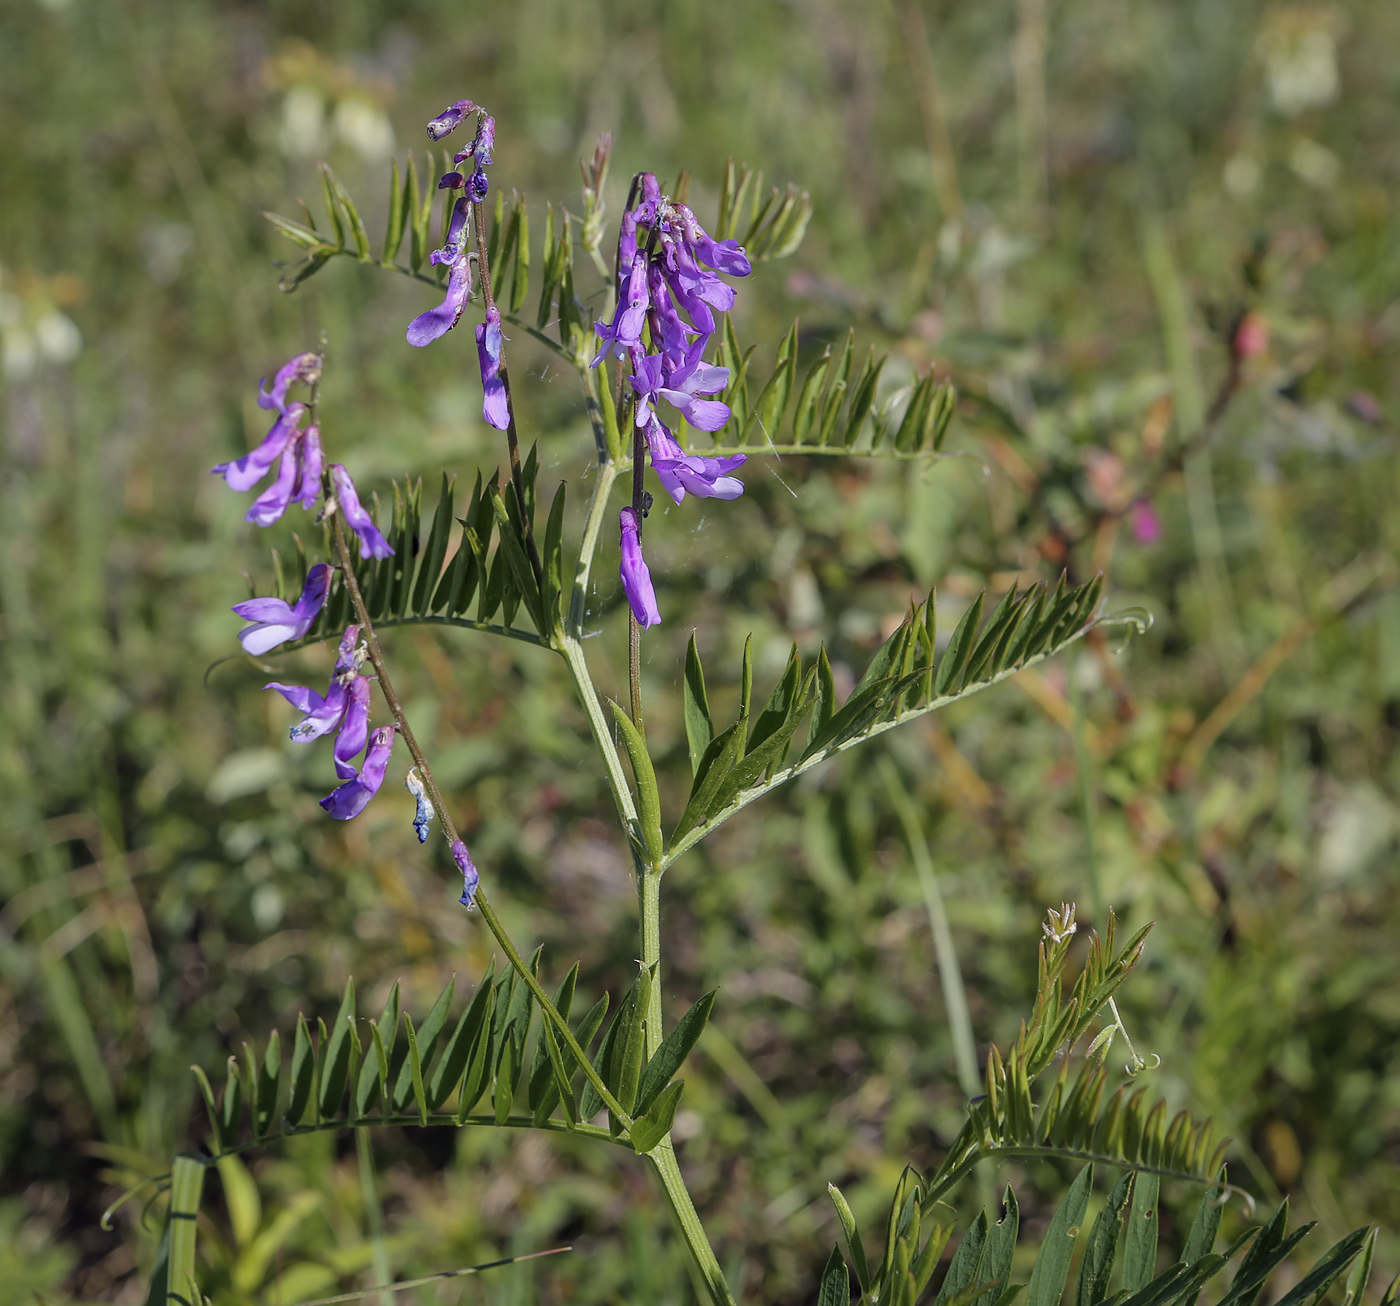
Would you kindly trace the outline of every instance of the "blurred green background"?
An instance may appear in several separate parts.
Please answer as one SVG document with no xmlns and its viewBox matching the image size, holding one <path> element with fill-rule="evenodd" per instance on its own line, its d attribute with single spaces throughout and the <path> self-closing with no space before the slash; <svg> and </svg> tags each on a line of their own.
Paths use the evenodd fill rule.
<svg viewBox="0 0 1400 1306">
<path fill-rule="evenodd" d="M 671 802 L 688 779 L 675 691 L 685 639 L 695 627 L 713 679 L 732 676 L 751 630 L 764 693 L 794 638 L 854 677 L 909 601 L 936 581 L 949 617 L 983 584 L 1106 568 L 1110 607 L 1146 606 L 1157 624 L 1127 647 L 1098 646 L 880 741 L 740 816 L 667 877 L 663 920 L 672 1013 L 717 983 L 716 1027 L 689 1068 L 681 1154 L 723 1260 L 747 1300 L 806 1302 L 836 1232 L 824 1185 L 837 1180 L 871 1220 L 904 1162 L 935 1163 L 963 1116 L 924 904 L 880 754 L 914 797 L 953 922 L 979 1047 L 1011 1037 L 1033 989 L 1037 920 L 1061 898 L 1157 925 L 1122 1008 L 1138 1048 L 1162 1057 L 1151 1084 L 1234 1135 L 1233 1178 L 1321 1223 L 1329 1242 L 1367 1219 L 1400 1230 L 1400 876 L 1396 418 L 1400 418 L 1400 8 L 1384 0 L 1297 5 L 1215 0 L 989 0 L 978 5 L 857 0 L 454 3 L 5 0 L 0 5 L 0 785 L 0 1301 L 140 1301 L 158 1230 L 133 1201 L 104 1232 L 97 1218 L 119 1191 L 203 1136 L 191 1075 L 304 1012 L 329 1017 L 349 973 L 375 1010 L 396 977 L 419 1012 L 454 971 L 465 996 L 491 956 L 489 936 L 455 907 L 451 868 L 419 851 L 397 786 L 346 827 L 325 820 L 314 801 L 332 785 L 326 750 L 296 750 L 263 669 L 235 659 L 233 603 L 270 583 L 269 543 L 208 468 L 262 437 L 255 382 L 327 333 L 323 428 L 362 485 L 496 465 L 501 448 L 482 424 L 469 335 L 411 351 L 402 330 L 432 291 L 346 261 L 283 296 L 274 264 L 296 255 L 257 215 L 317 200 L 316 161 L 328 159 L 381 231 L 389 158 L 422 148 L 424 122 L 461 95 L 488 105 L 500 124 L 493 184 L 581 212 L 576 161 L 613 131 L 612 216 L 633 169 L 692 173 L 692 205 L 709 221 L 727 155 L 810 190 L 816 211 L 804 248 L 743 284 L 736 324 L 766 370 L 778 335 L 800 314 L 805 357 L 846 332 L 894 351 L 890 386 L 935 363 L 969 395 L 939 465 L 752 459 L 743 500 L 656 513 L 647 543 L 666 623 L 648 638 L 648 722 Z M 554 974 L 581 958 L 585 997 L 625 985 L 635 950 L 630 873 L 578 715 L 548 655 L 470 633 L 395 632 L 390 652 L 496 903 L 522 946 L 543 942 Z M 535 1135 L 403 1131 L 376 1139 L 395 1271 L 420 1274 L 573 1241 L 573 1254 L 440 1288 L 435 1301 L 683 1301 L 690 1292 L 682 1258 L 639 1161 Z M 211 1184 L 205 1289 L 217 1302 L 290 1300 L 370 1283 L 354 1145 L 325 1135 L 253 1156 L 269 1251 L 260 1267 Z M 592 444 L 573 380 L 521 333 L 511 360 L 528 430 L 540 436 L 542 489 L 583 474 Z M 1228 370 L 1230 333 L 1244 311 L 1268 329 L 1207 449 L 1152 486 L 1149 505 L 1115 523 L 1146 467 L 1192 432 Z M 626 681 L 614 561 L 605 547 L 596 574 L 594 662 L 605 690 Z M 1013 1175 L 1028 1209 L 1062 1182 L 1050 1167 Z M 322 675 L 325 659 L 310 651 L 277 663 L 279 679 Z M 1395 1233 L 1382 1234 L 1376 1277 L 1400 1267 Z"/>
</svg>

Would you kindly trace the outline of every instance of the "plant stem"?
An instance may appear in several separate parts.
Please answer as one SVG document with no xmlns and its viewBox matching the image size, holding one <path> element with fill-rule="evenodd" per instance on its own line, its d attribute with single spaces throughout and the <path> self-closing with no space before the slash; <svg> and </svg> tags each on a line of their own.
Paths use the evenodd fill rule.
<svg viewBox="0 0 1400 1306">
<path fill-rule="evenodd" d="M 1070 658 L 1069 673 L 1070 696 L 1074 714 L 1074 745 L 1084 847 L 1085 868 L 1092 912 L 1096 924 L 1104 920 L 1104 905 L 1097 854 L 1096 823 L 1097 808 L 1095 799 L 1092 758 L 1088 748 L 1086 736 L 1086 710 L 1083 692 L 1078 679 L 1078 656 Z"/>
<path fill-rule="evenodd" d="M 736 1302 L 703 1227 L 681 1173 L 668 1137 L 649 1154 L 680 1227 L 690 1253 L 703 1278 L 711 1300 L 717 1306 L 736 1306 Z"/>
<path fill-rule="evenodd" d="M 357 580 L 345 533 L 343 514 L 337 510 L 332 515 L 333 537 L 345 583 L 385 700 L 419 771 L 445 837 L 455 845 L 459 836 L 430 766 L 415 737 L 389 678 L 387 668 Z M 474 904 L 511 964 L 539 1003 L 544 1014 L 555 1026 L 561 1039 L 607 1107 L 630 1129 L 631 1117 L 621 1107 L 576 1039 L 572 1030 L 511 940 L 482 890 L 478 888 Z"/>
</svg>

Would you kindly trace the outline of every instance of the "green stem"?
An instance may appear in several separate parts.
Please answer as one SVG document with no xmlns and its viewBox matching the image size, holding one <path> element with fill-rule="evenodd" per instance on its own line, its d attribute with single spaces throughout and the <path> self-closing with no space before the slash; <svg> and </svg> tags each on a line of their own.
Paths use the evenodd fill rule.
<svg viewBox="0 0 1400 1306">
<path fill-rule="evenodd" d="M 703 1227 L 681 1173 L 668 1137 L 648 1155 L 658 1175 L 691 1255 L 703 1278 L 713 1306 L 736 1306 L 736 1302 Z"/>
<path fill-rule="evenodd" d="M 356 1145 L 362 1192 L 366 1215 L 366 1228 L 371 1249 L 373 1273 L 379 1285 L 392 1284 L 392 1271 L 384 1239 L 384 1217 L 376 1183 L 375 1164 L 367 1127 L 356 1127 Z M 393 1300 L 391 1292 L 383 1291 L 377 1295 L 382 1306 L 390 1306 Z"/>
<path fill-rule="evenodd" d="M 337 510 L 331 517 L 333 538 L 345 583 L 383 695 L 422 778 L 442 831 L 452 845 L 460 838 L 430 766 L 417 741 L 390 680 L 387 667 L 356 576 L 345 533 L 343 514 Z M 568 1023 L 514 945 L 484 893 L 479 887 L 474 902 L 483 920 L 557 1032 L 608 1109 L 630 1129 L 631 1116 L 623 1110 L 576 1039 Z"/>
<path fill-rule="evenodd" d="M 1095 922 L 1101 922 L 1104 918 L 1103 896 L 1097 857 L 1096 812 L 1092 759 L 1087 744 L 1085 707 L 1083 693 L 1078 681 L 1078 657 L 1070 659 L 1069 675 L 1070 695 L 1074 716 L 1074 746 L 1083 838 L 1085 867 L 1091 906 Z"/>
</svg>

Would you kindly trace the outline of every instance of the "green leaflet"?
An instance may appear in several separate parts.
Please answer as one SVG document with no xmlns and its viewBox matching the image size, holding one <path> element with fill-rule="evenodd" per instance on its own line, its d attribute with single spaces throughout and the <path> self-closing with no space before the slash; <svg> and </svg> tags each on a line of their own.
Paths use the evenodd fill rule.
<svg viewBox="0 0 1400 1306">
<path fill-rule="evenodd" d="M 1068 1275 L 1076 1237 L 1086 1209 L 1093 1178 L 1093 1167 L 1091 1163 L 1082 1169 L 1052 1218 L 1031 1273 L 1027 1291 L 1026 1306 L 1057 1306 Z"/>
<path fill-rule="evenodd" d="M 629 756 L 637 786 L 639 831 L 638 835 L 652 865 L 659 864 L 664 852 L 662 836 L 659 792 L 654 769 L 644 737 L 623 708 L 609 699 L 609 705 Z"/>
<path fill-rule="evenodd" d="M 647 1064 L 638 1086 L 635 1109 L 639 1113 L 645 1113 L 684 1062 L 703 1032 L 713 1006 L 717 990 L 711 990 L 696 1001 L 668 1033 Z"/>
<path fill-rule="evenodd" d="M 684 1087 L 684 1081 L 677 1080 L 670 1083 L 657 1097 L 647 1112 L 634 1120 L 629 1132 L 634 1151 L 641 1156 L 653 1150 L 669 1133 Z"/>
<path fill-rule="evenodd" d="M 355 1005 L 353 977 L 347 983 L 342 1002 L 327 1039 L 323 1041 L 323 1052 L 317 1107 L 319 1120 L 334 1119 L 338 1113 L 350 1073 L 352 1043 L 358 1044 L 353 1027 Z"/>
</svg>

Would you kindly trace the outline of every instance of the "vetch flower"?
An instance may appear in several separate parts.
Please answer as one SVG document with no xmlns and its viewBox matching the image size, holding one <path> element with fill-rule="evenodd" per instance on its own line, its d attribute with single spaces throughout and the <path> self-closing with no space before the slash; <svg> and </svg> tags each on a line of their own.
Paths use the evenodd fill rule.
<svg viewBox="0 0 1400 1306">
<path fill-rule="evenodd" d="M 315 384 L 321 375 L 322 360 L 319 355 L 308 352 L 294 356 L 276 373 L 271 390 L 265 389 L 265 377 L 260 382 L 257 403 L 260 408 L 286 413 L 286 392 L 292 384 Z"/>
<path fill-rule="evenodd" d="M 474 907 L 476 893 L 479 883 L 479 876 L 465 843 L 458 838 L 451 846 L 451 853 L 455 863 L 463 875 L 464 881 L 464 888 L 459 902 L 470 910 Z"/>
<path fill-rule="evenodd" d="M 294 499 L 308 510 L 314 507 L 321 494 L 324 459 L 318 425 L 312 424 L 302 432 L 300 454 L 301 478 Z"/>
<path fill-rule="evenodd" d="M 420 844 L 426 842 L 434 812 L 423 781 L 416 767 L 411 767 L 405 778 L 405 786 L 416 800 L 416 813 L 413 820 L 413 828 Z"/>
<path fill-rule="evenodd" d="M 486 311 L 486 321 L 475 328 L 483 387 L 483 419 L 498 430 L 506 430 L 509 425 L 509 408 L 504 384 L 499 374 L 503 343 L 500 312 L 494 306 Z"/>
<path fill-rule="evenodd" d="M 287 641 L 300 638 L 307 633 L 321 611 L 328 593 L 332 569 L 328 564 L 317 564 L 310 569 L 303 590 L 295 605 L 289 605 L 283 600 L 271 597 L 253 599 L 234 605 L 232 611 L 255 624 L 239 632 L 238 637 L 245 652 L 255 656 L 261 655 Z"/>
<path fill-rule="evenodd" d="M 301 416 L 308 410 L 301 402 L 293 402 L 279 411 L 279 415 L 261 444 L 239 459 L 214 466 L 212 472 L 223 476 L 230 489 L 242 492 L 253 488 L 267 473 L 284 451 L 296 433 Z"/>
<path fill-rule="evenodd" d="M 461 316 L 471 292 L 471 265 L 469 257 L 461 257 L 451 266 L 446 295 L 442 304 L 421 314 L 412 321 L 407 329 L 406 337 L 409 344 L 421 348 L 438 339 L 454 327 Z"/>
<path fill-rule="evenodd" d="M 252 504 L 245 515 L 245 521 L 266 528 L 279 520 L 286 510 L 298 488 L 300 434 L 284 447 L 277 477 Z"/>
<path fill-rule="evenodd" d="M 660 622 L 660 616 L 650 575 L 642 553 L 640 542 L 640 523 L 636 509 L 627 506 L 620 511 L 621 553 L 620 575 L 629 604 L 640 626 L 647 628 Z"/>
<path fill-rule="evenodd" d="M 743 482 L 731 474 L 747 461 L 746 454 L 737 454 L 722 458 L 687 454 L 664 425 L 652 414 L 646 434 L 652 465 L 663 487 L 676 504 L 680 504 L 688 493 L 701 498 L 709 497 L 730 500 L 741 496 L 744 490 Z"/>
<path fill-rule="evenodd" d="M 465 246 L 469 206 L 465 197 L 460 197 L 455 201 L 443 247 L 430 253 L 429 260 L 432 265 L 454 264 L 461 255 Z M 460 174 L 446 174 L 443 181 Z"/>
<path fill-rule="evenodd" d="M 662 398 L 680 410 L 683 417 L 692 427 L 709 432 L 717 431 L 728 422 L 732 412 L 726 404 L 699 397 L 721 392 L 729 382 L 729 369 L 705 364 L 701 356 L 705 342 L 698 339 L 687 352 L 681 365 L 672 367 L 672 359 L 663 354 L 645 356 L 637 362 L 631 382 L 637 397 L 636 425 L 647 426 L 651 413 L 651 406 L 656 398 Z"/>
<path fill-rule="evenodd" d="M 389 557 L 395 552 L 377 528 L 369 514 L 362 506 L 352 480 L 342 464 L 330 464 L 330 473 L 333 489 L 346 523 L 359 537 L 361 559 Z"/>
<path fill-rule="evenodd" d="M 392 751 L 396 732 L 394 726 L 385 726 L 372 731 L 364 762 L 358 773 L 321 801 L 320 805 L 336 820 L 348 820 L 359 814 L 381 787 Z"/>
<path fill-rule="evenodd" d="M 307 687 L 270 682 L 262 688 L 275 690 L 303 715 L 303 719 L 290 729 L 292 742 L 309 742 L 341 727 L 345 719 L 349 700 L 346 687 L 360 678 L 359 671 L 365 655 L 359 640 L 359 626 L 352 624 L 346 628 L 339 643 L 337 659 L 326 695 L 322 696 Z"/>
<path fill-rule="evenodd" d="M 471 100 L 461 100 L 451 106 L 436 118 L 427 124 L 427 135 L 430 140 L 436 142 L 452 132 L 467 116 L 476 111 L 476 107 Z"/>
<path fill-rule="evenodd" d="M 338 778 L 345 781 L 352 778 L 358 773 L 353 761 L 364 751 L 369 733 L 370 686 L 368 678 L 357 674 L 345 684 L 344 709 L 333 750 L 333 760 Z"/>
</svg>

